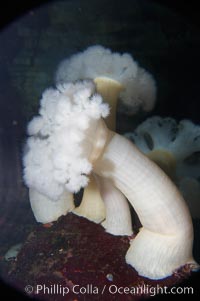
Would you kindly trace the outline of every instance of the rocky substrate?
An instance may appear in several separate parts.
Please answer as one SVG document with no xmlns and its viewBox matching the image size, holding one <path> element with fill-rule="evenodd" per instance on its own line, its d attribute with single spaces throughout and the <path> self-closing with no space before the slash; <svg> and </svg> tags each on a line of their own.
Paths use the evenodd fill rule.
<svg viewBox="0 0 200 301">
<path fill-rule="evenodd" d="M 138 300 L 144 297 L 148 297 L 165 291 L 169 292 L 171 287 L 179 284 L 190 275 L 189 268 L 185 266 L 170 277 L 157 281 L 148 279 L 140 276 L 131 266 L 126 264 L 125 259 L 125 255 L 133 237 L 114 236 L 106 233 L 103 227 L 71 213 L 66 216 L 61 217 L 58 221 L 52 224 L 44 226 L 38 224 L 35 229 L 31 232 L 16 258 L 8 262 L 4 268 L 5 278 L 11 285 L 24 292 L 29 296 L 37 298 L 38 300 L 59 301 L 81 301 L 85 300 L 90 301 L 100 300 L 104 301 L 111 300 L 123 301 L 134 300 Z"/>
</svg>

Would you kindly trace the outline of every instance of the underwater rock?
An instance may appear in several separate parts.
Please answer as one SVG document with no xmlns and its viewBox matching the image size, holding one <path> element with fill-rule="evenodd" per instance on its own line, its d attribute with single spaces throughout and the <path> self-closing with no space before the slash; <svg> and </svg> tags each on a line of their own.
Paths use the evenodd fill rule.
<svg viewBox="0 0 200 301">
<path fill-rule="evenodd" d="M 151 280 L 140 276 L 131 266 L 126 264 L 125 257 L 130 241 L 134 237 L 114 236 L 106 232 L 101 226 L 90 221 L 82 217 L 70 213 L 62 217 L 50 227 L 45 227 L 39 224 L 29 235 L 16 260 L 8 262 L 10 265 L 7 272 L 7 281 L 15 287 L 28 295 L 37 299 L 50 301 L 71 300 L 85 300 L 89 301 L 102 300 L 124 300 L 138 300 L 144 297 L 153 296 L 157 293 L 161 293 L 165 286 L 169 292 L 171 286 L 179 284 L 190 276 L 189 269 L 185 266 L 170 277 L 160 280 Z"/>
</svg>

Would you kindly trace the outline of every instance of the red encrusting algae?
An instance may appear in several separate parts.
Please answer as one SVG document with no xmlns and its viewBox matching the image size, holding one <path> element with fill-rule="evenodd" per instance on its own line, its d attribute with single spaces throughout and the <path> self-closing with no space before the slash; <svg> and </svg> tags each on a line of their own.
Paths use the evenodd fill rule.
<svg viewBox="0 0 200 301">
<path fill-rule="evenodd" d="M 125 255 L 130 244 L 130 237 L 120 236 L 114 236 L 105 232 L 103 227 L 88 220 L 70 213 L 66 216 L 63 216 L 49 228 L 45 228 L 41 225 L 36 227 L 35 231 L 31 232 L 26 241 L 16 260 L 10 263 L 10 266 L 7 272 L 7 280 L 14 286 L 23 291 L 27 285 L 32 286 L 32 291 L 26 293 L 40 300 L 57 301 L 80 301 L 84 300 L 91 301 L 100 300 L 104 301 L 111 300 L 127 301 L 132 300 L 138 300 L 144 297 L 148 297 L 160 292 L 168 287 L 176 285 L 189 276 L 189 269 L 184 268 L 177 272 L 173 276 L 160 280 L 152 280 L 139 276 L 137 272 L 129 265 L 125 261 Z"/>
</svg>

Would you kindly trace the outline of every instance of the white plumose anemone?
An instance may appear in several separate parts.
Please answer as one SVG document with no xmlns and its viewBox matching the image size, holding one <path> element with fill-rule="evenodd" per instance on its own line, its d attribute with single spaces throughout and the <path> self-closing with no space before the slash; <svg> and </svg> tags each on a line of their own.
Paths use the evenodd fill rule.
<svg viewBox="0 0 200 301">
<path fill-rule="evenodd" d="M 148 119 L 138 126 L 133 132 L 125 134 L 126 137 L 132 140 L 139 149 L 162 168 L 174 181 L 180 189 L 187 202 L 193 217 L 200 217 L 200 205 L 199 201 L 200 197 L 200 167 L 199 163 L 200 143 L 200 126 L 194 124 L 188 120 L 183 120 L 178 123 L 172 118 L 163 118 L 155 116 Z"/>
<path fill-rule="evenodd" d="M 27 141 L 26 148 L 23 159 L 24 167 L 24 178 L 25 182 L 30 189 L 30 195 L 31 205 L 37 220 L 41 222 L 49 222 L 55 220 L 64 212 L 65 213 L 74 207 L 71 193 L 77 192 L 88 184 L 88 175 L 92 169 L 92 164 L 88 157 L 91 151 L 93 142 L 98 124 L 98 120 L 102 117 L 106 117 L 109 113 L 109 108 L 107 104 L 103 103 L 101 96 L 95 93 L 95 85 L 90 81 L 83 81 L 85 82 L 70 83 L 58 85 L 56 89 L 48 89 L 43 94 L 40 104 L 39 116 L 34 117 L 28 125 L 28 131 L 29 137 Z M 41 214 L 41 202 L 48 203 L 57 213 L 53 214 L 47 211 Z M 59 210 L 57 206 L 50 203 L 53 201 L 59 202 L 63 209 Z"/>
<path fill-rule="evenodd" d="M 55 200 L 59 198 L 65 189 L 72 192 L 77 192 L 83 187 L 87 186 L 88 182 L 87 176 L 91 171 L 92 167 L 86 155 L 90 153 L 88 148 L 89 144 L 82 144 L 88 136 L 92 139 L 97 126 L 97 121 L 102 117 L 106 117 L 109 113 L 109 109 L 107 104 L 103 103 L 101 96 L 94 93 L 94 86 L 92 82 L 79 82 L 75 84 L 66 84 L 60 85 L 55 89 L 46 90 L 43 94 L 39 113 L 39 117 L 35 117 L 28 125 L 28 132 L 30 136 L 27 142 L 27 151 L 24 156 L 24 178 L 26 183 L 29 187 L 36 188 L 39 192 L 44 194 L 51 199 Z"/>
<path fill-rule="evenodd" d="M 107 205 L 106 216 L 106 229 L 115 235 L 123 235 L 132 233 L 129 207 L 126 198 L 139 216 L 142 226 L 140 231 L 132 241 L 126 255 L 126 262 L 136 269 L 141 276 L 157 279 L 169 276 L 177 269 L 186 264 L 190 265 L 192 270 L 198 267 L 192 256 L 193 236 L 193 230 L 191 218 L 187 207 L 179 191 L 162 170 L 141 152 L 127 139 L 108 129 L 102 117 L 106 117 L 109 112 L 108 106 L 103 103 L 101 97 L 93 93 L 93 85 L 89 83 L 75 83 L 60 87 L 56 90 L 51 90 L 45 93 L 41 102 L 40 118 L 34 119 L 29 125 L 29 134 L 33 134 L 28 139 L 28 150 L 24 157 L 24 175 L 26 182 L 30 189 L 31 205 L 37 218 L 43 220 L 47 218 L 57 218 L 51 213 L 55 209 L 57 216 L 66 213 L 67 202 L 63 194 L 65 190 L 76 191 L 87 184 L 87 176 L 92 170 L 99 186 L 101 196 Z M 49 197 L 55 200 L 56 206 L 49 203 Z M 58 107 L 62 103 L 62 110 Z"/>
<path fill-rule="evenodd" d="M 138 63 L 134 60 L 130 54 L 126 53 L 122 54 L 115 52 L 114 53 L 109 49 L 99 45 L 91 46 L 84 51 L 76 54 L 62 61 L 59 66 L 56 73 L 56 82 L 61 83 L 78 80 L 90 79 L 94 80 L 97 78 L 111 79 L 119 83 L 123 86 L 123 90 L 120 93 L 120 98 L 124 104 L 129 107 L 129 112 L 135 113 L 141 106 L 145 111 L 149 111 L 154 107 L 156 96 L 156 85 L 152 75 L 138 65 Z"/>
</svg>

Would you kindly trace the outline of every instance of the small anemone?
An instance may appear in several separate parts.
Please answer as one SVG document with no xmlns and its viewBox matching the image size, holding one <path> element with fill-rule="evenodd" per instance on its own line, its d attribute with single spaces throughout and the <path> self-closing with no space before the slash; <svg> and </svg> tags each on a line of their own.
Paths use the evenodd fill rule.
<svg viewBox="0 0 200 301">
<path fill-rule="evenodd" d="M 138 109 L 142 109 L 145 111 L 150 111 L 154 106 L 156 98 L 156 84 L 152 75 L 147 71 L 139 66 L 139 65 L 130 54 L 126 53 L 121 54 L 119 53 L 113 52 L 109 49 L 99 45 L 95 45 L 89 47 L 82 52 L 73 55 L 69 58 L 64 59 L 59 65 L 55 77 L 56 83 L 64 83 L 77 80 L 88 79 L 94 80 L 97 78 L 111 79 L 120 83 L 123 87 L 119 97 L 123 107 L 127 108 L 125 111 L 129 114 L 134 114 Z"/>
</svg>

